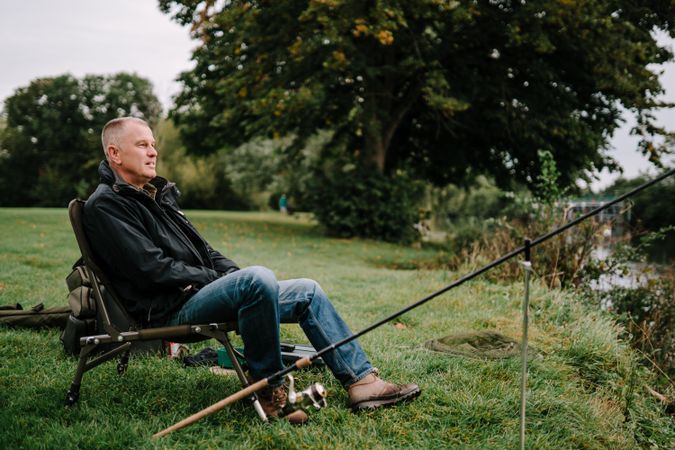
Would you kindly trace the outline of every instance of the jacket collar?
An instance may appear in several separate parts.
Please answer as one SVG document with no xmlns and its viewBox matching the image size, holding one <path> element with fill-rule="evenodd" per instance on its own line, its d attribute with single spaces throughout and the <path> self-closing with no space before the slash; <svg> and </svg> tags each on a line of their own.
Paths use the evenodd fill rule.
<svg viewBox="0 0 675 450">
<path fill-rule="evenodd" d="M 142 190 L 128 183 L 115 171 L 111 168 L 107 160 L 103 160 L 99 165 L 98 171 L 101 183 L 110 185 L 115 192 L 123 194 L 143 193 Z M 159 202 L 159 199 L 165 191 L 175 186 L 175 184 L 160 176 L 157 176 L 148 183 L 153 185 L 157 190 L 157 194 L 156 201 Z"/>
</svg>

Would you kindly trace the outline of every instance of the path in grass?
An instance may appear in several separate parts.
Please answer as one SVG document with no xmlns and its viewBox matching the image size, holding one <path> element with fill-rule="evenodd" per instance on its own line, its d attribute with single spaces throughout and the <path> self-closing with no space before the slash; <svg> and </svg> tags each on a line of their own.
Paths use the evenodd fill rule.
<svg viewBox="0 0 675 450">
<path fill-rule="evenodd" d="M 159 443 L 148 440 L 151 434 L 215 402 L 237 389 L 236 379 L 211 376 L 207 369 L 185 369 L 175 362 L 157 357 L 135 358 L 123 378 L 116 376 L 114 362 L 106 364 L 85 375 L 80 406 L 64 410 L 62 401 L 75 368 L 75 360 L 62 354 L 57 331 L 0 330 L 0 448 L 148 448 L 169 446 L 179 448 L 515 448 L 518 441 L 518 360 L 480 361 L 449 357 L 422 349 L 424 341 L 458 331 L 490 329 L 518 338 L 522 284 L 498 285 L 478 279 L 403 316 L 398 326 L 389 324 L 363 337 L 362 344 L 385 377 L 397 382 L 414 381 L 422 385 L 422 397 L 403 407 L 355 415 L 346 410 L 346 395 L 327 371 L 310 370 L 299 374 L 300 386 L 319 380 L 329 388 L 329 408 L 312 415 L 310 425 L 295 429 L 283 422 L 265 425 L 258 422 L 252 409 L 242 402 L 169 436 Z M 616 331 L 607 319 L 573 304 L 568 295 L 547 291 L 535 284 L 533 300 L 532 352 L 528 438 L 532 448 L 629 448 L 645 442 L 647 434 L 659 445 L 674 438 L 666 417 L 627 380 L 633 366 L 630 352 L 614 338 Z M 308 277 L 318 280 L 353 329 L 359 329 L 450 283 L 458 275 L 438 270 L 394 270 L 389 267 L 415 267 L 438 256 L 433 251 L 362 240 L 327 239 L 305 219 L 269 213 L 243 213 L 192 211 L 188 214 L 211 244 L 243 266 L 261 264 L 273 269 L 279 278 Z M 64 279 L 78 254 L 65 209 L 0 209 L 0 305 L 18 302 L 27 307 L 43 301 L 47 307 L 65 304 L 66 291 Z M 296 325 L 283 325 L 284 341 L 305 342 L 304 336 Z M 641 427 L 624 421 L 627 411 L 645 418 Z M 637 398 L 629 410 L 625 391 Z M 193 351 L 206 344 L 193 344 Z"/>
</svg>

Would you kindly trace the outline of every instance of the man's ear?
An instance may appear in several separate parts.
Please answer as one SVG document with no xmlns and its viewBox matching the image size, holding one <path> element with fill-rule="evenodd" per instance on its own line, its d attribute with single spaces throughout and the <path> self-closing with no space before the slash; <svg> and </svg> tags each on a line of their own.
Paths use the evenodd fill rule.
<svg viewBox="0 0 675 450">
<path fill-rule="evenodd" d="M 118 165 L 122 164 L 121 163 L 121 160 L 119 148 L 114 144 L 112 144 L 112 143 L 108 145 L 107 149 L 110 161 Z"/>
</svg>

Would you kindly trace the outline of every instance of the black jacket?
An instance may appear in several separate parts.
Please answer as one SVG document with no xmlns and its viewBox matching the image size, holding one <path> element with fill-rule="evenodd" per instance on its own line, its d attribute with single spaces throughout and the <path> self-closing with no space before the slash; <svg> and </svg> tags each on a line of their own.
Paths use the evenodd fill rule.
<svg viewBox="0 0 675 450">
<path fill-rule="evenodd" d="M 149 183 L 157 188 L 155 199 L 119 178 L 105 160 L 98 166 L 101 183 L 85 203 L 83 220 L 86 233 L 97 260 L 114 285 L 115 290 L 125 303 L 126 310 L 142 323 L 156 323 L 164 321 L 185 302 L 196 290 L 226 274 L 239 269 L 235 263 L 210 247 L 180 210 L 176 200 L 179 194 L 174 184 L 158 176 Z"/>
</svg>

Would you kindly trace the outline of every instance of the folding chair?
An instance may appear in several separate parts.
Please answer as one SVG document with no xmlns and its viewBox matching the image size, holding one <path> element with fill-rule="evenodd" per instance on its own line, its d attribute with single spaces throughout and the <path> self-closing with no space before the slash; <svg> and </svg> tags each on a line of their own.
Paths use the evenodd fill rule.
<svg viewBox="0 0 675 450">
<path fill-rule="evenodd" d="M 92 292 L 96 301 L 98 329 L 102 329 L 106 334 L 93 335 L 80 338 L 81 347 L 77 369 L 72 383 L 66 395 L 66 406 L 73 406 L 79 399 L 80 387 L 84 373 L 120 354 L 117 371 L 120 375 L 124 373 L 128 365 L 130 349 L 158 339 L 176 342 L 193 342 L 213 338 L 220 342 L 224 347 L 244 388 L 249 384 L 239 359 L 244 357 L 233 348 L 228 336 L 228 332 L 237 330 L 237 322 L 200 324 L 196 325 L 183 325 L 143 329 L 124 309 L 123 304 L 115 293 L 113 285 L 95 260 L 84 230 L 82 220 L 84 201 L 79 199 L 71 200 L 68 208 L 70 220 L 92 287 Z M 252 395 L 251 400 L 257 413 L 264 422 L 267 418 L 256 396 Z M 99 354 L 103 348 L 105 353 Z"/>
</svg>

